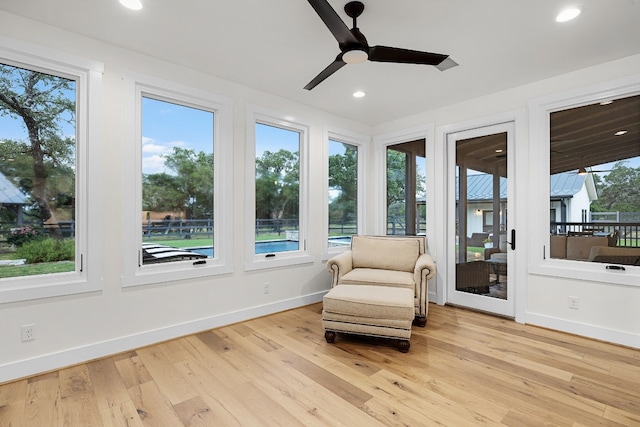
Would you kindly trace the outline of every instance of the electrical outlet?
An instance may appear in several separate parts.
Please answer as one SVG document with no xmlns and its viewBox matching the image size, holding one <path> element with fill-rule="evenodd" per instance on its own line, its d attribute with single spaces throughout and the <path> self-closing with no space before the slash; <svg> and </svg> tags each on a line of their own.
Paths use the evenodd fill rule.
<svg viewBox="0 0 640 427">
<path fill-rule="evenodd" d="M 35 324 L 26 324 L 28 325 L 23 325 L 21 329 L 21 337 L 23 342 L 28 341 L 34 340 L 35 338 Z"/>
<path fill-rule="evenodd" d="M 270 284 L 269 282 L 265 282 L 264 285 L 264 289 L 263 287 L 264 294 L 269 294 L 270 292 Z"/>
<path fill-rule="evenodd" d="M 579 299 L 578 297 L 570 296 L 569 299 L 569 308 L 572 309 L 579 309 Z"/>
</svg>

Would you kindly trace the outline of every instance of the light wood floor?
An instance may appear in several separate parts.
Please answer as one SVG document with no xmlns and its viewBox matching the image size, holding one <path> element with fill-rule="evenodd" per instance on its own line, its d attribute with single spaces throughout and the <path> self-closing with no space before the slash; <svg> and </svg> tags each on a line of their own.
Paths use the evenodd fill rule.
<svg viewBox="0 0 640 427">
<path fill-rule="evenodd" d="M 451 426 L 499 425 L 518 426 L 640 426 L 640 351 L 528 326 L 459 308 L 431 305 L 426 328 L 414 327 L 408 354 L 399 353 L 394 342 L 342 336 L 333 344 L 325 343 L 321 323 L 321 303 L 163 343 L 0 386 L 0 426 L 264 426 L 379 426 L 383 425 L 424 426 L 440 425 Z"/>
</svg>

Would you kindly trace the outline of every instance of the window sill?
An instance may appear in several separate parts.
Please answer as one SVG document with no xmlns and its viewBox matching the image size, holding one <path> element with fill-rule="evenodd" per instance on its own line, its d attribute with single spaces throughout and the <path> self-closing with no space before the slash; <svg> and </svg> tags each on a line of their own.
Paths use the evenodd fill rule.
<svg viewBox="0 0 640 427">
<path fill-rule="evenodd" d="M 217 263 L 213 260 L 208 260 L 206 264 L 194 264 L 194 261 L 187 261 L 145 266 L 141 268 L 132 276 L 122 277 L 122 288 L 149 285 L 166 282 L 174 281 L 178 282 L 187 279 L 195 279 L 233 273 L 233 266 Z"/>
<path fill-rule="evenodd" d="M 541 260 L 537 265 L 532 265 L 529 273 L 538 275 L 594 282 L 600 282 L 605 284 L 616 285 L 631 286 L 636 287 L 640 286 L 640 267 L 636 266 L 628 265 L 623 266 L 625 270 L 609 269 L 605 268 L 609 265 L 618 265 L 616 264 L 598 263 L 594 262 L 556 259 Z"/>
<path fill-rule="evenodd" d="M 295 254 L 285 252 L 277 253 L 273 257 L 269 257 L 257 255 L 251 260 L 244 263 L 244 271 L 252 271 L 265 269 L 285 267 L 306 264 L 311 264 L 315 263 L 315 257 L 305 253 L 295 253 Z"/>
</svg>

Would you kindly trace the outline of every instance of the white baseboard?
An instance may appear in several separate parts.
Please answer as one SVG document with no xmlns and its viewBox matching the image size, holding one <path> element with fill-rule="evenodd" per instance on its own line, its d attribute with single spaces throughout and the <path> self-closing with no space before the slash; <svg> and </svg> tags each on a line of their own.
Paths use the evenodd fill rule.
<svg viewBox="0 0 640 427">
<path fill-rule="evenodd" d="M 316 293 L 213 316 L 188 322 L 96 343 L 8 363 L 0 366 L 0 384 L 6 382 L 54 370 L 142 347 L 156 343 L 176 338 L 271 314 L 315 303 L 320 302 L 327 291 Z"/>
<path fill-rule="evenodd" d="M 636 348 L 640 348 L 640 335 L 593 325 L 569 321 L 565 319 L 556 318 L 544 315 L 528 312 L 525 316 L 525 323 L 582 336 L 619 345 Z"/>
</svg>

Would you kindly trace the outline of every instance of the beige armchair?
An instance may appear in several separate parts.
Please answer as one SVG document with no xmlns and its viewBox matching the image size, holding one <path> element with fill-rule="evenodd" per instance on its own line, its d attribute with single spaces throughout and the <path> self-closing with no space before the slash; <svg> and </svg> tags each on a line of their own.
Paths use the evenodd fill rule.
<svg viewBox="0 0 640 427">
<path fill-rule="evenodd" d="M 355 285 L 372 285 L 405 288 L 411 289 L 414 296 L 415 317 L 414 324 L 420 326 L 425 326 L 428 309 L 428 283 L 435 275 L 435 265 L 431 256 L 428 252 L 426 238 L 419 236 L 370 236 L 356 235 L 352 237 L 351 249 L 329 259 L 327 263 L 327 269 L 332 275 L 332 288 L 342 284 Z"/>
</svg>

